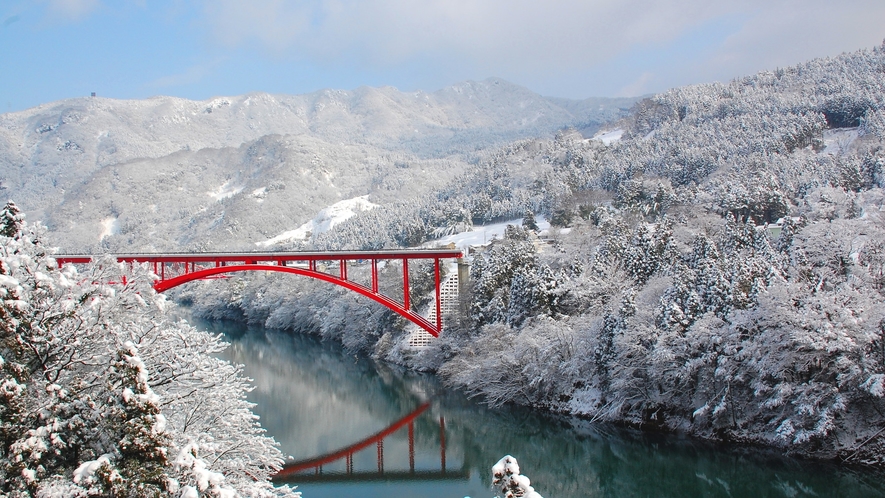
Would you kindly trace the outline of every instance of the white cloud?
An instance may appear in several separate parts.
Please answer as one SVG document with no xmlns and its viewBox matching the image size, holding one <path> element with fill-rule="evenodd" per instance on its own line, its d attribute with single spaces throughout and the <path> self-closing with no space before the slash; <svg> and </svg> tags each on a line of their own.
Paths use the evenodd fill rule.
<svg viewBox="0 0 885 498">
<path fill-rule="evenodd" d="M 303 36 L 309 28 L 309 17 L 311 9 L 304 7 L 305 2 L 296 2 L 281 0 L 255 0 L 244 2 L 237 0 L 208 0 L 204 3 L 209 22 L 216 39 L 229 46 L 236 46 L 254 40 L 269 48 L 276 50 L 283 50 L 303 42 Z"/>
<path fill-rule="evenodd" d="M 884 36 L 885 1 L 877 0 L 523 0 L 200 0 L 193 3 L 202 17 L 196 21 L 188 17 L 189 27 L 204 28 L 229 57 L 223 61 L 195 66 L 183 72 L 157 79 L 150 86 L 166 88 L 201 82 L 218 65 L 237 60 L 240 53 L 261 58 L 262 53 L 277 62 L 306 62 L 306 67 L 338 76 L 357 74 L 349 82 L 371 73 L 373 82 L 400 85 L 405 78 L 429 91 L 461 80 L 499 76 L 547 95 L 579 97 L 653 92 L 688 83 L 729 79 L 761 70 L 795 64 L 814 58 L 878 45 Z M 101 0 L 42 0 L 50 15 L 66 20 L 81 20 L 100 9 L 118 8 L 118 4 Z M 183 20 L 193 11 L 184 8 L 172 17 Z M 146 0 L 114 0 L 143 7 Z M 332 85 L 336 82 L 323 76 L 310 80 Z M 208 57 L 220 53 L 215 46 Z"/>
<path fill-rule="evenodd" d="M 85 17 L 94 11 L 100 4 L 100 0 L 48 0 L 48 8 L 51 15 L 70 21 L 76 21 Z"/>
<path fill-rule="evenodd" d="M 686 0 L 548 0 L 340 0 L 287 1 L 283 0 L 205 0 L 205 12 L 216 39 L 227 46 L 257 45 L 323 66 L 360 66 L 380 70 L 419 60 L 428 61 L 431 68 L 449 67 L 476 77 L 499 76 L 518 81 L 547 79 L 550 89 L 557 85 L 549 81 L 561 75 L 576 74 L 633 51 L 664 46 L 709 23 L 726 18 L 742 20 L 733 36 L 706 51 L 707 55 L 695 61 L 676 61 L 692 73 L 690 80 L 724 79 L 778 65 L 794 64 L 820 55 L 872 46 L 885 34 L 880 25 L 885 16 L 885 3 L 880 0 L 754 0 L 732 1 Z M 632 82 L 621 93 L 653 90 L 644 69 L 620 78 Z M 660 75 L 653 80 L 656 85 L 673 84 Z"/>
<path fill-rule="evenodd" d="M 710 73 L 748 74 L 760 70 L 788 66 L 817 57 L 832 56 L 878 45 L 885 36 L 885 3 L 880 0 L 849 0 L 837 2 L 826 0 L 788 0 L 766 3 L 753 10 L 740 31 L 729 37 L 709 61 Z"/>
<path fill-rule="evenodd" d="M 693 0 L 689 2 L 630 0 L 556 0 L 545 2 L 525 0 L 331 0 L 300 2 L 277 0 L 207 0 L 205 10 L 218 40 L 231 46 L 256 41 L 275 50 L 288 49 L 311 58 L 337 57 L 355 53 L 372 64 L 391 65 L 423 56 L 455 58 L 482 67 L 503 67 L 521 64 L 529 71 L 569 64 L 587 67 L 636 45 L 672 40 L 690 27 L 735 10 L 716 2 Z"/>
<path fill-rule="evenodd" d="M 653 81 L 655 75 L 649 72 L 644 72 L 639 77 L 629 84 L 619 90 L 616 94 L 616 96 L 631 97 L 639 96 L 650 93 L 651 89 L 649 83 Z"/>
<path fill-rule="evenodd" d="M 223 59 L 220 59 L 207 63 L 195 65 L 188 68 L 183 72 L 165 76 L 156 79 L 145 86 L 152 88 L 167 88 L 195 84 L 201 81 L 223 62 Z"/>
</svg>

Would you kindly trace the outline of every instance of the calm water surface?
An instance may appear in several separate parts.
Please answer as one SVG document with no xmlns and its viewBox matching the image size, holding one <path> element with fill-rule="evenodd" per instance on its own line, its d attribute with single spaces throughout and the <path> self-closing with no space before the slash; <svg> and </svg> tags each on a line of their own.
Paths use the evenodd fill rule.
<svg viewBox="0 0 885 498">
<path fill-rule="evenodd" d="M 490 488 L 490 468 L 502 455 L 513 454 L 537 491 L 547 498 L 630 497 L 860 497 L 885 496 L 884 476 L 864 471 L 786 459 L 755 450 L 735 451 L 675 436 L 644 434 L 511 407 L 491 409 L 443 387 L 436 379 L 347 354 L 340 346 L 311 337 L 249 328 L 236 324 L 196 322 L 199 327 L 226 334 L 232 345 L 224 357 L 243 365 L 257 388 L 248 395 L 263 426 L 279 443 L 290 464 L 284 481 L 298 486 L 305 498 L 354 497 L 490 498 L 496 495 Z"/>
</svg>

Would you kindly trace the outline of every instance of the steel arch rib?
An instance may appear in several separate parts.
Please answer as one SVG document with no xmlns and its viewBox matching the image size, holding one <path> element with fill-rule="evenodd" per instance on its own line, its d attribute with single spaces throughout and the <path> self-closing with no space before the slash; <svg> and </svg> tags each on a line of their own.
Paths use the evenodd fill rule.
<svg viewBox="0 0 885 498">
<path fill-rule="evenodd" d="M 273 271 L 294 274 L 313 278 L 335 284 L 363 295 L 389 308 L 424 329 L 434 337 L 438 337 L 439 331 L 425 318 L 407 309 L 396 301 L 367 287 L 334 275 L 304 268 L 270 265 L 233 265 L 208 268 L 195 271 L 164 280 L 157 281 L 154 285 L 154 289 L 159 293 L 189 282 L 227 273 L 246 271 Z"/>
</svg>

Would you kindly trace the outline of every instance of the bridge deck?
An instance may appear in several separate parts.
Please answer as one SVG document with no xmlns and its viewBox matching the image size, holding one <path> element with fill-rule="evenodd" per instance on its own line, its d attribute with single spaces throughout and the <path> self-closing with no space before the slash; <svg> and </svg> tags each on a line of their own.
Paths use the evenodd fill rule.
<svg viewBox="0 0 885 498">
<path fill-rule="evenodd" d="M 119 261 L 128 262 L 167 262 L 171 263 L 198 262 L 228 262 L 251 261 L 260 262 L 297 261 L 327 261 L 373 259 L 377 260 L 386 259 L 420 259 L 453 258 L 462 257 L 462 251 L 453 249 L 402 249 L 400 250 L 353 251 L 306 251 L 284 252 L 243 252 L 181 253 L 141 253 L 119 254 L 114 255 Z M 61 264 L 68 263 L 82 264 L 102 255 L 76 254 L 58 254 L 53 257 Z"/>
</svg>

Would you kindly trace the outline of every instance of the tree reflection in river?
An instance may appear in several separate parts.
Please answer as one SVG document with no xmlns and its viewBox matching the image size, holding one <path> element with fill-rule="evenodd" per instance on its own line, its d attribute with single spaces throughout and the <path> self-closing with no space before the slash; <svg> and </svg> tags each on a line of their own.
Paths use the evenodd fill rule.
<svg viewBox="0 0 885 498">
<path fill-rule="evenodd" d="M 380 432 L 429 400 L 431 406 L 413 420 L 414 473 L 410 473 L 408 429 L 402 428 L 383 439 L 383 479 L 378 474 L 378 450 L 374 444 L 352 455 L 352 476 L 364 475 L 365 482 L 347 478 L 348 462 L 344 460 L 323 465 L 323 478 L 305 478 L 299 488 L 306 498 L 330 496 L 438 497 L 491 497 L 489 467 L 506 454 L 514 455 L 537 491 L 548 498 L 659 496 L 759 497 L 774 496 L 885 496 L 881 476 L 862 469 L 841 469 L 831 465 L 795 461 L 757 450 L 722 448 L 676 436 L 619 429 L 570 418 L 553 416 L 518 407 L 489 408 L 443 387 L 435 378 L 348 355 L 340 346 L 314 338 L 214 322 L 196 325 L 226 334 L 233 344 L 224 356 L 245 366 L 246 375 L 254 379 L 256 388 L 249 396 L 263 425 L 293 460 L 304 460 L 332 453 Z M 451 479 L 432 479 L 441 469 L 440 419 L 444 420 L 445 466 Z"/>
</svg>

